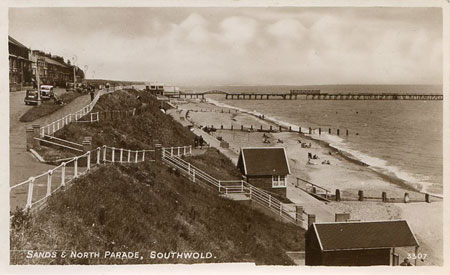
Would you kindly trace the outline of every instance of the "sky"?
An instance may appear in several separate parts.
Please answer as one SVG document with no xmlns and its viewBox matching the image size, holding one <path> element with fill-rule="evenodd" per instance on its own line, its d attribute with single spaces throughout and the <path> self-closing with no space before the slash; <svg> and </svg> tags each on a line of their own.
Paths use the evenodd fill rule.
<svg viewBox="0 0 450 275">
<path fill-rule="evenodd" d="M 158 8 L 9 8 L 9 34 L 28 47 L 63 56 L 66 60 L 76 57 L 76 64 L 81 68 L 86 68 L 87 78 L 96 78 L 145 81 L 156 81 L 174 85 L 296 85 L 343 84 L 442 84 L 443 65 L 442 40 L 442 13 L 440 8 L 307 8 L 303 7 L 263 8 Z"/>
</svg>

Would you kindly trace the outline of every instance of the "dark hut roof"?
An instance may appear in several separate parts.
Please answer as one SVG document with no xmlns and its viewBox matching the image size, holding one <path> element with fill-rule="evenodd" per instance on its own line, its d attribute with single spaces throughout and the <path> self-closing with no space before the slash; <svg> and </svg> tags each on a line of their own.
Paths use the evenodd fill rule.
<svg viewBox="0 0 450 275">
<path fill-rule="evenodd" d="M 259 176 L 280 175 L 284 176 L 290 174 L 290 170 L 286 152 L 283 147 L 249 147 L 247 148 L 242 148 L 240 154 L 238 162 L 238 166 L 241 170 L 242 173 L 248 176 Z"/>
<path fill-rule="evenodd" d="M 393 221 L 382 221 L 360 222 L 325 223 L 314 223 L 313 226 L 320 243 L 322 251 L 346 250 L 365 249 L 369 249 L 419 246 L 417 241 L 408 224 L 405 220 L 395 220 Z"/>
</svg>

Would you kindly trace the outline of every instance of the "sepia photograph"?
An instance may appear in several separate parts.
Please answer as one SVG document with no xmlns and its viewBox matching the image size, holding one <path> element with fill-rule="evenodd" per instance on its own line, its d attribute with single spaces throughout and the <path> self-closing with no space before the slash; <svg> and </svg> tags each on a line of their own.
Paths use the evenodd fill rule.
<svg viewBox="0 0 450 275">
<path fill-rule="evenodd" d="M 352 272 L 369 272 L 378 266 L 408 274 L 427 267 L 440 274 L 444 265 L 445 226 L 444 183 L 449 180 L 445 169 L 448 123 L 448 67 L 445 58 L 448 47 L 448 1 L 432 1 L 424 5 L 383 6 L 372 0 L 369 5 L 301 5 L 297 3 L 254 5 L 235 2 L 213 6 L 194 2 L 181 5 L 152 5 L 151 1 L 117 5 L 96 1 L 85 5 L 10 4 L 5 9 L 3 40 L 9 64 L 3 68 L 5 125 L 9 125 L 9 133 L 3 133 L 10 157 L 2 165 L 10 191 L 5 197 L 5 237 L 9 271 L 22 267 L 60 265 L 140 267 L 149 272 L 158 266 L 197 268 L 270 267 L 298 274 L 320 270 L 324 267 L 359 267 Z"/>
</svg>

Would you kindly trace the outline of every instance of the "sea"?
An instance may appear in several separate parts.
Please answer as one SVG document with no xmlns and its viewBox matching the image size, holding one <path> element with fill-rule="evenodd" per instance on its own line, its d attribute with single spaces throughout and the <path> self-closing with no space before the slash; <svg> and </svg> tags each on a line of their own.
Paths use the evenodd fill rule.
<svg viewBox="0 0 450 275">
<path fill-rule="evenodd" d="M 224 95 L 208 95 L 207 100 L 218 105 L 232 107 L 258 115 L 264 114 L 266 118 L 271 120 L 282 126 L 291 126 L 294 130 L 301 126 L 304 131 L 310 127 L 316 130 L 311 138 L 319 139 L 350 157 L 367 165 L 370 169 L 407 184 L 419 191 L 439 195 L 443 194 L 443 101 L 389 100 L 255 100 L 226 100 Z M 284 93 L 288 92 L 292 89 L 319 89 L 324 93 L 405 93 L 442 94 L 442 86 L 438 85 L 334 85 L 290 86 L 212 86 L 180 87 L 181 90 L 190 90 L 194 92 L 203 92 L 213 90 L 232 92 L 261 93 L 265 92 Z M 318 135 L 318 128 L 322 128 L 322 134 Z M 340 136 L 335 132 L 340 128 Z M 331 127 L 332 135 L 327 133 Z M 344 135 L 348 129 L 349 135 Z"/>
</svg>

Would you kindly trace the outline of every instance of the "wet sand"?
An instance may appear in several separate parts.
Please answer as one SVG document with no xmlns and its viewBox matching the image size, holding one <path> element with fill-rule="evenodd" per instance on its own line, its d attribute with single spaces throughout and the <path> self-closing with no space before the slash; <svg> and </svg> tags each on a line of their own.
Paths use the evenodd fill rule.
<svg viewBox="0 0 450 275">
<path fill-rule="evenodd" d="M 443 265 L 443 223 L 442 218 L 443 204 L 441 200 L 432 199 L 432 203 L 418 202 L 406 203 L 384 203 L 377 201 L 349 201 L 324 203 L 317 200 L 312 201 L 305 197 L 305 193 L 294 186 L 298 183 L 300 187 L 305 187 L 304 182 L 298 181 L 297 177 L 313 183 L 327 189 L 333 194 L 339 188 L 342 197 L 358 200 L 358 190 L 363 190 L 365 196 L 381 197 L 381 192 L 386 192 L 389 198 L 402 198 L 407 191 L 411 199 L 424 199 L 424 194 L 415 191 L 398 181 L 377 172 L 357 161 L 328 146 L 323 142 L 315 140 L 307 134 L 288 132 L 268 133 L 245 131 L 218 130 L 210 134 L 215 137 L 220 137 L 229 143 L 230 149 L 226 155 L 236 161 L 240 148 L 254 146 L 270 146 L 285 147 L 288 155 L 292 174 L 288 177 L 288 196 L 294 203 L 307 205 L 311 211 L 316 211 L 317 221 L 333 221 L 335 213 L 350 213 L 352 220 L 375 220 L 407 219 L 421 246 L 419 252 L 428 254 L 427 261 L 417 263 L 423 265 Z M 214 127 L 219 130 L 222 124 L 225 129 L 230 129 L 232 124 L 234 129 L 240 129 L 241 125 L 248 126 L 252 125 L 255 130 L 260 128 L 267 129 L 271 126 L 274 130 L 280 127 L 269 121 L 261 119 L 253 115 L 203 102 L 189 100 L 188 103 L 177 104 L 178 109 L 168 113 L 178 115 L 193 123 L 196 127 L 205 126 Z M 308 164 L 308 152 L 319 157 Z M 311 144 L 311 148 L 302 148 L 300 141 L 307 144 Z M 263 134 L 267 136 L 270 143 L 264 143 Z M 330 164 L 322 164 L 323 160 L 328 160 Z M 277 143 L 278 138 L 283 143 Z"/>
</svg>

